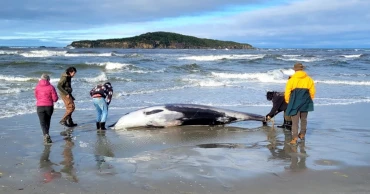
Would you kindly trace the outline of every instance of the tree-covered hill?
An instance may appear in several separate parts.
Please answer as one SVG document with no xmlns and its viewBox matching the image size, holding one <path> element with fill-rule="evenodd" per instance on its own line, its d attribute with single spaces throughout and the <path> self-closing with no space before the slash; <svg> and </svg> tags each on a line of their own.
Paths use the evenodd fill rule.
<svg viewBox="0 0 370 194">
<path fill-rule="evenodd" d="M 76 41 L 72 42 L 71 46 L 78 48 L 122 48 L 153 49 L 157 48 L 162 49 L 208 49 L 212 48 L 217 49 L 254 49 L 250 44 L 245 44 L 229 41 L 224 41 L 209 39 L 198 38 L 196 37 L 167 32 L 150 32 L 141 35 L 127 38 L 114 39 L 96 40 L 88 40 Z"/>
</svg>

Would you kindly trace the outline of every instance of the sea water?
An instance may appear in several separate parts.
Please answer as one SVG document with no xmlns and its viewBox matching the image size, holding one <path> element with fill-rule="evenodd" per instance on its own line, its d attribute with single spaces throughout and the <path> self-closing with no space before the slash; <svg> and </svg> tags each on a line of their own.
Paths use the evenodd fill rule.
<svg viewBox="0 0 370 194">
<path fill-rule="evenodd" d="M 288 77 L 295 72 L 291 69 L 296 62 L 302 62 L 306 67 L 306 71 L 315 81 L 317 93 L 314 100 L 315 106 L 342 105 L 357 103 L 370 103 L 370 49 L 266 49 L 244 50 L 218 50 L 214 49 L 204 50 L 130 49 L 87 49 L 53 48 L 26 48 L 0 47 L 0 118 L 9 117 L 22 114 L 31 114 L 36 112 L 35 106 L 34 89 L 42 73 L 48 73 L 51 77 L 51 83 L 56 87 L 61 74 L 69 67 L 73 66 L 77 68 L 77 75 L 72 79 L 73 95 L 76 100 L 76 110 L 94 110 L 89 93 L 90 89 L 96 85 L 107 81 L 111 82 L 114 88 L 114 94 L 110 109 L 120 109 L 125 112 L 148 106 L 170 103 L 190 103 L 207 105 L 225 108 L 236 107 L 243 111 L 244 107 L 257 106 L 271 106 L 271 102 L 267 101 L 265 97 L 266 91 L 272 90 L 283 91 Z M 55 104 L 55 109 L 64 109 L 64 105 L 61 99 Z"/>
</svg>

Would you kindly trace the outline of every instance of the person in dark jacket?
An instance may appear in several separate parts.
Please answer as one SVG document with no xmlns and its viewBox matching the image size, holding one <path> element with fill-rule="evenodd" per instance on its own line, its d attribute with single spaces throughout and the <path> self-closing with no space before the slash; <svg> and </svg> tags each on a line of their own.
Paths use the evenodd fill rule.
<svg viewBox="0 0 370 194">
<path fill-rule="evenodd" d="M 97 112 L 96 123 L 97 130 L 106 130 L 105 124 L 107 119 L 108 113 L 108 107 L 111 102 L 113 93 L 113 88 L 110 82 L 107 82 L 103 84 L 100 84 L 91 89 L 90 94 L 90 95 L 93 99 L 93 102 Z"/>
<path fill-rule="evenodd" d="M 37 113 L 37 114 L 39 118 L 40 124 L 43 134 L 44 139 L 44 143 L 45 145 L 50 144 L 53 142 L 52 141 L 49 134 L 51 119 L 54 109 L 54 102 L 57 102 L 58 98 L 56 91 L 53 85 L 50 84 L 50 79 L 49 75 L 45 74 L 42 74 L 41 78 L 35 88 L 34 93 L 36 99 Z"/>
<path fill-rule="evenodd" d="M 314 110 L 314 105 L 313 100 L 315 96 L 315 87 L 313 79 L 304 72 L 304 66 L 300 63 L 296 63 L 293 68 L 295 70 L 295 74 L 289 79 L 286 85 L 285 94 L 285 100 L 288 105 L 286 111 L 287 115 L 292 117 L 292 141 L 289 143 L 296 146 L 298 138 L 305 141 L 305 136 L 307 128 L 307 120 L 308 112 Z M 300 121 L 300 132 L 298 135 L 298 127 Z"/>
<path fill-rule="evenodd" d="M 72 92 L 73 90 L 71 84 L 71 80 L 75 75 L 77 71 L 75 67 L 70 67 L 66 69 L 66 70 L 61 76 L 57 87 L 64 103 L 66 108 L 66 111 L 64 115 L 60 121 L 60 124 L 68 127 L 72 127 L 77 126 L 77 124 L 73 122 L 72 115 L 75 109 L 75 105 L 74 100 L 76 99 L 72 96 Z"/>
<path fill-rule="evenodd" d="M 270 112 L 266 115 L 267 120 L 271 119 L 272 118 L 279 113 L 283 111 L 284 111 L 284 124 L 276 127 L 283 128 L 284 128 L 288 130 L 292 130 L 291 129 L 292 122 L 290 116 L 287 116 L 285 111 L 287 107 L 287 103 L 285 101 L 284 96 L 284 92 L 268 91 L 266 95 L 266 97 L 268 101 L 272 101 L 273 105 Z"/>
</svg>

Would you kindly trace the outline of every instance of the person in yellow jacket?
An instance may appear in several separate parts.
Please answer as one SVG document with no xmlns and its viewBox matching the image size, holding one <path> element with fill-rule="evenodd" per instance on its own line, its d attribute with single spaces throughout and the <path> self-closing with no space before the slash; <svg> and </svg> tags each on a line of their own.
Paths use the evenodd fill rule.
<svg viewBox="0 0 370 194">
<path fill-rule="evenodd" d="M 289 79 L 286 85 L 284 97 L 286 102 L 288 105 L 286 110 L 286 114 L 292 118 L 292 139 L 290 143 L 292 145 L 296 145 L 298 138 L 305 141 L 305 136 L 307 128 L 307 120 L 308 112 L 314 110 L 313 100 L 315 96 L 315 87 L 313 79 L 305 72 L 303 71 L 305 67 L 304 67 L 302 63 L 296 63 L 293 68 L 295 70 L 295 74 Z M 299 120 L 301 129 L 298 135 L 298 130 Z"/>
</svg>

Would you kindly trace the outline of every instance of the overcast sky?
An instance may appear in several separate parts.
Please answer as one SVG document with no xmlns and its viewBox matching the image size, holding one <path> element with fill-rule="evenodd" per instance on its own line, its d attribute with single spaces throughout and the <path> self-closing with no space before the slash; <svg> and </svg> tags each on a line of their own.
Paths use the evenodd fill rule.
<svg viewBox="0 0 370 194">
<path fill-rule="evenodd" d="M 10 0 L 0 6 L 0 46 L 65 46 L 76 40 L 89 40 L 130 37 L 149 32 L 162 31 L 171 32 L 198 37 L 247 43 L 259 48 L 370 48 L 370 0 Z"/>
</svg>

